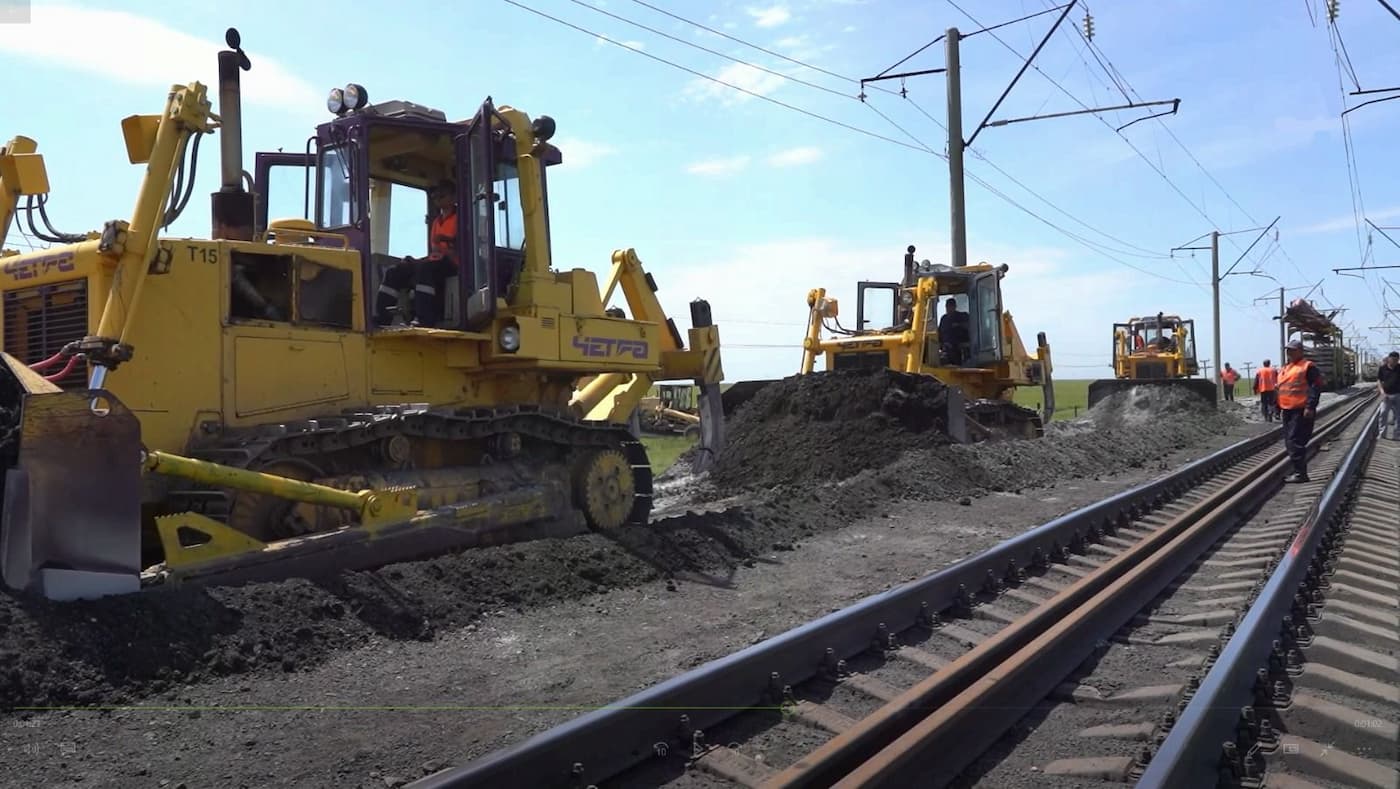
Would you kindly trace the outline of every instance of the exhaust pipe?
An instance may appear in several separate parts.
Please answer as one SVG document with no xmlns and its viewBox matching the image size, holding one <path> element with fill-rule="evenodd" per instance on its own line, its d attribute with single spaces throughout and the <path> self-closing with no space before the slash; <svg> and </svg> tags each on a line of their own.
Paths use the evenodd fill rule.
<svg viewBox="0 0 1400 789">
<path fill-rule="evenodd" d="M 243 184 L 241 102 L 240 70 L 249 71 L 252 65 L 241 47 L 241 36 L 234 27 L 226 30 L 226 43 L 229 49 L 218 53 L 219 104 L 221 147 L 221 189 L 211 195 L 212 211 L 212 239 L 250 241 L 254 238 L 255 196 L 245 190 Z"/>
</svg>

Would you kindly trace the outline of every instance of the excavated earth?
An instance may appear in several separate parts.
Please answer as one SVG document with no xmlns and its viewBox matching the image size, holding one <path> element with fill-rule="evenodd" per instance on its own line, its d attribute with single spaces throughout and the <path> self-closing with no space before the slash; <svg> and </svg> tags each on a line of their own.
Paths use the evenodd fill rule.
<svg viewBox="0 0 1400 789">
<path fill-rule="evenodd" d="M 1074 421 L 1054 423 L 1044 439 L 952 446 L 940 430 L 944 388 L 929 379 L 891 373 L 787 379 L 767 388 L 730 419 L 730 450 L 709 475 L 691 475 L 686 458 L 659 481 L 656 520 L 649 528 L 491 548 L 336 577 L 200 590 L 178 590 L 59 605 L 0 590 L 0 786 L 317 787 L 393 786 L 485 753 L 862 598 L 937 569 L 1058 515 L 1136 484 L 1272 425 L 1247 423 L 1236 408 L 1215 412 L 1169 390 L 1123 392 Z"/>
</svg>

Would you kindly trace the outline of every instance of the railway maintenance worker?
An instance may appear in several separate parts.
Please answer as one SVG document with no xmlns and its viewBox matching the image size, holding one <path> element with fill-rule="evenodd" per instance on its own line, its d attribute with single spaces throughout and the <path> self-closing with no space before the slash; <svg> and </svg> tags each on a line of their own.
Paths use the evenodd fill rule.
<svg viewBox="0 0 1400 789">
<path fill-rule="evenodd" d="M 1225 363 L 1223 372 L 1221 374 L 1222 381 L 1224 385 L 1224 399 L 1228 401 L 1234 401 L 1235 386 L 1239 378 L 1239 374 L 1229 363 Z"/>
<path fill-rule="evenodd" d="M 1384 437 L 1387 421 L 1393 421 L 1394 427 L 1391 432 L 1391 440 L 1400 439 L 1400 352 L 1392 351 L 1386 358 L 1384 363 L 1379 366 L 1377 382 L 1382 404 L 1382 408 L 1378 421 L 1378 437 Z"/>
<path fill-rule="evenodd" d="M 1259 396 L 1261 410 L 1266 422 L 1272 422 L 1277 414 L 1278 407 L 1277 398 L 1278 370 L 1271 367 L 1271 361 L 1267 359 L 1263 361 L 1261 369 L 1256 373 L 1253 385 L 1253 391 Z"/>
<path fill-rule="evenodd" d="M 1317 407 L 1320 400 L 1323 378 L 1315 365 L 1304 357 L 1304 345 L 1300 339 L 1287 342 L 1286 349 L 1288 361 L 1278 375 L 1277 400 L 1282 419 L 1282 429 L 1285 446 L 1295 471 L 1284 482 L 1302 483 L 1310 481 L 1307 472 L 1307 445 L 1312 435 Z"/>
<path fill-rule="evenodd" d="M 443 179 L 429 194 L 437 213 L 433 216 L 430 226 L 429 255 L 424 259 L 404 258 L 403 262 L 390 267 L 385 273 L 376 302 L 376 320 L 379 325 L 388 325 L 392 323 L 391 311 L 397 302 L 399 290 L 413 287 L 413 326 L 435 327 L 439 322 L 445 305 L 445 288 L 447 279 L 458 271 L 454 257 L 457 234 L 456 194 L 455 183 Z"/>
</svg>

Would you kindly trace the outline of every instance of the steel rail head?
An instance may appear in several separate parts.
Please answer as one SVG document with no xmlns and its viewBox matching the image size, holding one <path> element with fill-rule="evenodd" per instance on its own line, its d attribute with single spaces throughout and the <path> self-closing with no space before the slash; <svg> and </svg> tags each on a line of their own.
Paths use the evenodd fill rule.
<svg viewBox="0 0 1400 789">
<path fill-rule="evenodd" d="M 1214 787 L 1222 772 L 1223 748 L 1226 741 L 1236 745 L 1243 708 L 1253 705 L 1259 669 L 1268 665 L 1280 632 L 1324 534 L 1345 503 L 1345 499 L 1376 443 L 1375 425 L 1380 413 L 1377 409 L 1363 424 L 1360 435 L 1302 524 L 1287 551 L 1244 616 L 1140 778 L 1137 788 Z"/>
<path fill-rule="evenodd" d="M 977 647 L 765 783 L 764 789 L 833 786 L 837 789 L 944 785 L 952 780 L 1092 653 L 1096 646 L 1116 632 L 1209 547 L 1271 497 L 1288 467 L 1286 452 L 1278 450 L 1270 462 L 1257 466 L 1164 524 L 1145 539 L 1089 573 L 1023 619 L 996 633 Z M 1308 446 L 1314 452 L 1349 424 L 1359 407 L 1324 425 Z"/>
<path fill-rule="evenodd" d="M 414 782 L 413 789 L 463 789 L 507 785 L 572 788 L 597 783 L 648 760 L 689 748 L 694 734 L 742 712 L 761 709 L 780 711 L 784 700 L 774 697 L 771 688 L 797 684 L 825 670 L 828 664 L 867 650 L 880 626 L 895 634 L 982 588 L 991 573 L 995 577 L 1041 563 L 1076 540 L 1113 529 L 1133 514 L 1150 508 L 1224 466 L 1278 442 L 1279 427 L 1213 452 L 1167 475 L 1059 517 L 925 577 L 863 599 L 857 603 L 556 726 L 519 743 Z M 1340 399 L 1319 410 L 1319 416 L 1338 413 L 1356 396 Z"/>
</svg>

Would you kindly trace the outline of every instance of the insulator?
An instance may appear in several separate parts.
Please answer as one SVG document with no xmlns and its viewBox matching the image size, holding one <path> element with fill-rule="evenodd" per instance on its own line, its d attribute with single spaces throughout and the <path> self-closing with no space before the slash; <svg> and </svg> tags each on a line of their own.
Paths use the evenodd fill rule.
<svg viewBox="0 0 1400 789">
<path fill-rule="evenodd" d="M 1094 35 L 1094 25 L 1092 15 L 1086 10 L 1083 22 L 1083 27 L 1086 39 L 1092 40 Z M 1331 2 L 1335 2 L 1337 0 L 1330 0 Z"/>
</svg>

